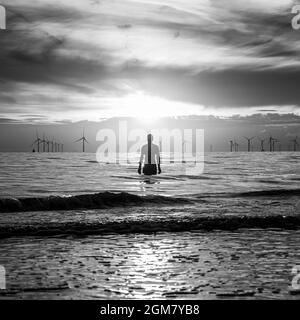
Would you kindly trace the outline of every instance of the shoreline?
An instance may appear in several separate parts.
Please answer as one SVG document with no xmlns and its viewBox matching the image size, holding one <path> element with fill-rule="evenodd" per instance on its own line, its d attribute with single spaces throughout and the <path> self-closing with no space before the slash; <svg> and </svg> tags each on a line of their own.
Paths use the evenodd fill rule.
<svg viewBox="0 0 300 320">
<path fill-rule="evenodd" d="M 1 264 L 5 266 L 7 271 L 7 290 L 0 293 L 0 299 L 181 299 L 300 299 L 300 295 L 292 295 L 289 291 L 292 278 L 291 269 L 300 261 L 300 253 L 298 244 L 300 240 L 300 231 L 274 230 L 241 230 L 237 232 L 217 231 L 209 233 L 193 232 L 145 234 L 127 234 L 61 238 L 55 237 L 43 238 L 35 237 L 2 239 L 0 250 Z"/>
</svg>

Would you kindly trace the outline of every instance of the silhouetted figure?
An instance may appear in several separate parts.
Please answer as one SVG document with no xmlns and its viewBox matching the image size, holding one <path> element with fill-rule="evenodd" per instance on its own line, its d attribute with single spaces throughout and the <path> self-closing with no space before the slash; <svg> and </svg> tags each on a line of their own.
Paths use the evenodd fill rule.
<svg viewBox="0 0 300 320">
<path fill-rule="evenodd" d="M 161 174 L 160 161 L 160 153 L 159 146 L 154 144 L 153 143 L 153 138 L 152 134 L 148 134 L 147 138 L 148 142 L 146 145 L 142 146 L 138 172 L 140 175 L 142 172 L 142 165 L 143 167 L 143 174 L 146 175 L 154 175 Z"/>
</svg>

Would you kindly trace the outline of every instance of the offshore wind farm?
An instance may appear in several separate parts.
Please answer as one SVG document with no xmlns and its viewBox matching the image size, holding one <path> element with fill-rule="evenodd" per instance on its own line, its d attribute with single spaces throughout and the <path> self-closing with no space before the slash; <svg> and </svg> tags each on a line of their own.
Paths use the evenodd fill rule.
<svg viewBox="0 0 300 320">
<path fill-rule="evenodd" d="M 64 144 L 62 143 L 56 142 L 56 141 L 52 136 L 52 139 L 47 139 L 47 138 L 44 133 L 42 140 L 39 136 L 38 131 L 36 131 L 36 140 L 32 143 L 31 147 L 33 148 L 31 150 L 33 153 L 38 152 L 48 152 L 46 153 L 53 152 L 64 152 Z"/>
<path fill-rule="evenodd" d="M 284 146 L 283 150 L 281 146 L 280 140 L 275 138 L 271 136 L 263 138 L 254 136 L 250 138 L 248 137 L 236 137 L 232 140 L 229 141 L 229 146 L 228 151 L 233 152 L 246 152 L 263 152 L 267 151 L 272 152 L 291 151 L 296 152 L 300 150 L 298 140 L 298 136 L 295 136 L 295 138 L 290 140 Z M 33 149 L 30 150 L 33 152 L 64 152 L 64 144 L 60 142 L 56 142 L 54 138 L 48 139 L 44 134 L 42 140 L 39 136 L 38 132 L 36 132 L 36 139 L 31 146 Z M 82 146 L 81 151 L 86 153 L 86 144 L 89 143 L 85 136 L 85 130 L 82 131 L 82 137 L 72 142 L 76 143 L 81 142 Z M 182 141 L 182 153 L 186 153 L 186 141 Z M 208 152 L 219 151 L 221 150 L 214 150 L 212 143 L 207 151 Z M 162 151 L 162 137 L 160 137 L 159 145 Z M 246 140 L 246 144 L 236 142 L 244 139 Z M 269 149 L 265 149 L 265 143 L 267 142 Z M 258 142 L 256 144 L 252 141 L 255 140 Z M 243 147 L 243 149 L 239 149 L 239 147 Z"/>
</svg>

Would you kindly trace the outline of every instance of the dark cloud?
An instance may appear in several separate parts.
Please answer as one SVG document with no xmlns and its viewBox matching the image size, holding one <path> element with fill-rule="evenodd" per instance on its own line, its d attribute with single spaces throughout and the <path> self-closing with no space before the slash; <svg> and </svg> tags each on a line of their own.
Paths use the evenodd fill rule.
<svg viewBox="0 0 300 320">
<path fill-rule="evenodd" d="M 156 95 L 170 99 L 218 107 L 230 106 L 237 107 L 241 107 L 277 105 L 299 105 L 300 97 L 299 83 L 300 79 L 300 73 L 296 70 L 290 68 L 286 68 L 270 70 L 249 70 L 229 69 L 221 71 L 207 70 L 196 73 L 188 69 L 157 69 L 133 68 L 133 70 L 128 70 L 124 71 L 125 77 L 136 79 L 141 89 Z"/>
<path fill-rule="evenodd" d="M 275 112 L 278 110 L 274 109 L 257 109 L 257 112 Z"/>
<path fill-rule="evenodd" d="M 42 119 L 47 119 L 47 117 L 39 114 L 23 114 L 25 115 L 20 115 L 20 117 L 24 118 L 33 117 L 31 118 Z"/>
<path fill-rule="evenodd" d="M 237 115 L 230 117 L 230 120 L 236 121 L 240 122 L 240 121 L 249 123 L 253 123 L 259 125 L 266 125 L 279 124 L 283 126 L 287 124 L 293 124 L 298 123 L 300 126 L 300 116 L 292 113 L 283 114 L 273 113 L 269 110 L 271 112 L 267 114 L 262 114 L 260 113 L 244 116 Z"/>
<path fill-rule="evenodd" d="M 62 48 L 64 44 L 64 40 L 44 36 L 33 38 L 32 34 L 24 32 L 14 32 L 12 41 L 11 34 L 0 38 L 0 47 L 4 48 L 0 53 L 0 62 L 1 66 L 0 79 L 0 89 L 10 83 L 11 95 L 19 88 L 13 84 L 24 83 L 45 85 L 45 90 L 47 85 L 55 85 L 68 90 L 86 94 L 90 94 L 94 92 L 93 83 L 103 80 L 108 70 L 105 64 L 106 59 L 102 54 L 102 61 L 94 61 L 74 56 L 61 56 L 56 53 L 57 48 Z M 110 84 L 103 84 L 104 90 L 117 90 Z M 12 46 L 10 42 L 22 44 L 18 47 Z"/>
<path fill-rule="evenodd" d="M 36 27 L 38 22 L 54 22 L 58 23 L 60 22 L 64 23 L 78 21 L 88 16 L 84 12 L 74 9 L 71 5 L 59 4 L 56 5 L 49 3 L 40 4 L 36 3 L 29 3 L 25 5 L 15 5 L 10 2 L 6 4 L 7 18 L 7 25 L 9 26 L 9 30 L 17 30 L 26 28 L 30 29 Z"/>
<path fill-rule="evenodd" d="M 278 106 L 299 106 L 300 94 L 298 86 L 300 80 L 299 65 L 299 41 L 291 27 L 291 13 L 286 8 L 280 12 L 268 11 L 264 12 L 240 10 L 218 1 L 214 1 L 215 7 L 211 12 L 205 7 L 201 10 L 184 10 L 185 4 L 178 6 L 166 2 L 161 5 L 154 2 L 149 4 L 134 2 L 123 4 L 122 2 L 92 1 L 93 4 L 99 4 L 99 10 L 81 10 L 77 7 L 63 3 L 56 5 L 46 1 L 33 4 L 15 5 L 7 1 L 9 32 L 1 33 L 0 42 L 0 112 L 24 112 L 28 104 L 51 106 L 52 110 L 77 110 L 80 106 L 72 104 L 71 98 L 73 94 L 80 94 L 88 97 L 109 93 L 111 97 L 117 97 L 138 90 L 171 100 L 191 103 L 216 108 Z M 168 34 L 178 50 L 193 50 L 194 45 L 208 44 L 213 49 L 225 48 L 237 60 L 230 64 L 225 64 L 221 55 L 216 64 L 206 65 L 202 63 L 172 60 L 169 64 L 158 59 L 151 61 L 151 53 L 147 52 L 150 62 L 134 51 L 134 42 L 130 53 L 125 56 L 122 51 L 125 47 L 116 41 L 115 50 L 107 50 L 100 37 L 96 45 L 88 33 L 95 28 L 101 31 L 106 30 L 109 38 L 111 32 L 117 32 L 127 41 L 134 39 L 136 30 L 147 30 L 143 42 L 150 41 L 155 34 Z M 119 10 L 102 10 L 101 4 L 120 5 Z M 72 36 L 72 30 L 78 32 L 82 29 L 86 34 L 86 38 Z M 176 50 L 170 49 L 170 59 L 177 55 Z M 154 43 L 153 55 L 160 53 L 160 48 L 156 48 Z M 193 46 L 185 48 L 181 44 L 192 42 Z M 24 96 L 29 100 L 23 102 Z M 203 52 L 209 56 L 210 52 Z"/>
<path fill-rule="evenodd" d="M 1 116 L 0 120 L 0 124 L 18 124 L 18 123 L 22 124 L 25 122 L 16 119 L 10 118 L 2 118 Z"/>
</svg>

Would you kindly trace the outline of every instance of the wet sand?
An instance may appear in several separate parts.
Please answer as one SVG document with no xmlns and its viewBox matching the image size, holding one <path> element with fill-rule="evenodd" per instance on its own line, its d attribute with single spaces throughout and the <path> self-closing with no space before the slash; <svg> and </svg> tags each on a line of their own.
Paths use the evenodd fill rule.
<svg viewBox="0 0 300 320">
<path fill-rule="evenodd" d="M 247 229 L 233 232 L 225 231 L 204 232 L 200 231 L 175 233 L 137 234 L 111 234 L 82 237 L 67 236 L 45 238 L 41 237 L 8 238 L 0 240 L 0 264 L 5 266 L 7 273 L 7 290 L 0 290 L 0 299 L 140 299 L 233 299 L 300 299 L 300 295 L 290 295 L 289 289 L 293 275 L 291 271 L 294 266 L 300 264 L 300 231 Z"/>
</svg>

